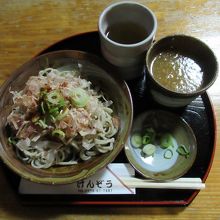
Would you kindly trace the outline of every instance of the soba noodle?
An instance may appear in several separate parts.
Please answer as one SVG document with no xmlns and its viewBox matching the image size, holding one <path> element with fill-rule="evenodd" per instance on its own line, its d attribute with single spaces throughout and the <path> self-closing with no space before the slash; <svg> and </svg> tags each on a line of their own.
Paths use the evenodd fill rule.
<svg viewBox="0 0 220 220">
<path fill-rule="evenodd" d="M 68 71 L 59 71 L 58 69 L 48 68 L 39 72 L 38 76 L 31 76 L 26 83 L 25 88 L 20 91 L 10 91 L 13 95 L 13 109 L 7 119 L 7 123 L 12 129 L 14 135 L 9 138 L 9 142 L 14 146 L 18 158 L 36 168 L 48 168 L 55 165 L 70 165 L 75 164 L 82 160 L 88 160 L 99 154 L 103 154 L 113 150 L 116 135 L 119 125 L 119 121 L 117 117 L 113 115 L 113 109 L 110 107 L 113 103 L 104 96 L 102 92 L 92 86 L 90 81 L 81 78 L 76 70 Z"/>
</svg>

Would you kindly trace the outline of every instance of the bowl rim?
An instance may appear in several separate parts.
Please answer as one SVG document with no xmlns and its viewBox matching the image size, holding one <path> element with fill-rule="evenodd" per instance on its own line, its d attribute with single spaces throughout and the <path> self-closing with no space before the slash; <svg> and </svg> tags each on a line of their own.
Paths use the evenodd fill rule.
<svg viewBox="0 0 220 220">
<path fill-rule="evenodd" d="M 132 126 L 133 116 L 133 102 L 130 90 L 126 82 L 123 80 L 117 77 L 115 72 L 110 64 L 109 64 L 104 60 L 96 55 L 87 52 L 76 50 L 57 50 L 59 51 L 54 51 L 46 53 L 33 57 L 13 71 L 7 79 L 3 83 L 0 87 L 0 97 L 10 85 L 13 78 L 17 78 L 22 72 L 37 60 L 43 57 L 47 57 L 48 55 L 57 54 L 63 54 L 63 56 L 70 54 L 77 59 L 82 58 L 80 59 L 88 60 L 95 65 L 104 70 L 104 73 L 108 75 L 118 86 L 122 91 L 126 93 L 127 100 L 130 110 L 128 122 L 128 127 L 127 131 L 124 136 L 125 142 L 128 138 Z M 24 170 L 17 169 L 13 164 L 13 162 L 3 157 L 5 153 L 3 149 L 3 144 L 0 139 L 0 158 L 7 167 L 21 177 L 28 180 L 36 183 L 51 184 L 57 184 L 55 185 L 72 183 L 88 177 L 95 174 L 95 173 L 103 168 L 113 161 L 119 153 L 123 150 L 124 146 L 124 142 L 120 145 L 118 150 L 115 155 L 110 158 L 111 159 L 106 159 L 106 163 L 98 166 L 94 166 L 91 170 L 82 170 L 79 174 L 72 176 L 73 175 L 62 177 L 64 176 L 55 177 L 47 176 L 49 177 L 44 177 L 31 173 L 24 169 Z M 0 109 L 4 108 L 0 105 Z M 71 57 L 70 55 L 65 57 Z M 111 72 L 111 74 L 107 73 Z"/>
<path fill-rule="evenodd" d="M 158 25 L 158 23 L 157 18 L 155 14 L 151 9 L 140 3 L 133 1 L 124 0 L 122 1 L 113 3 L 106 7 L 102 12 L 99 17 L 98 22 L 98 30 L 101 36 L 108 42 L 109 42 L 115 46 L 119 46 L 123 48 L 132 48 L 137 46 L 141 46 L 141 45 L 146 43 L 151 39 L 153 38 L 156 33 Z M 102 25 L 103 20 L 105 16 L 109 13 L 110 9 L 111 10 L 124 5 L 128 5 L 137 7 L 145 9 L 151 17 L 154 23 L 152 30 L 149 35 L 148 35 L 142 40 L 136 43 L 126 44 L 117 42 L 107 37 L 103 30 Z"/>
<path fill-rule="evenodd" d="M 137 118 L 143 115 L 153 112 L 155 112 L 163 114 L 163 113 L 175 116 L 181 123 L 182 124 L 186 127 L 193 139 L 193 140 L 195 151 L 193 155 L 193 157 L 190 164 L 186 167 L 188 168 L 182 171 L 178 173 L 180 174 L 174 176 L 171 178 L 163 179 L 155 177 L 156 176 L 148 175 L 146 174 L 146 170 L 148 173 L 148 170 L 141 167 L 140 167 L 138 162 L 134 159 L 133 154 L 132 146 L 129 143 L 129 138 L 125 146 L 124 151 L 127 158 L 129 162 L 136 171 L 144 177 L 147 178 L 157 181 L 165 182 L 175 180 L 181 177 L 187 173 L 191 168 L 195 162 L 198 151 L 198 149 L 196 137 L 193 130 L 189 124 L 186 120 L 177 114 L 167 110 L 155 109 L 150 109 L 152 110 L 147 110 L 141 113 L 137 116 Z M 151 173 L 155 173 L 157 172 L 153 172 Z"/>
<path fill-rule="evenodd" d="M 172 34 L 174 35 L 169 35 L 162 37 L 154 42 L 152 43 L 147 52 L 145 58 L 145 62 L 147 70 L 147 74 L 153 84 L 160 90 L 166 94 L 173 97 L 184 98 L 197 96 L 203 93 L 209 88 L 213 85 L 216 80 L 218 76 L 219 66 L 217 58 L 215 54 L 211 48 L 204 42 L 198 38 L 197 38 L 193 36 L 182 34 Z M 215 72 L 213 76 L 214 76 L 208 84 L 200 89 L 190 93 L 181 93 L 173 91 L 168 89 L 158 82 L 155 79 L 151 73 L 150 67 L 148 64 L 149 57 L 151 52 L 154 48 L 155 47 L 160 44 L 161 41 L 168 39 L 172 39 L 173 38 L 180 38 L 191 39 L 202 45 L 206 50 L 210 52 L 215 63 L 216 68 Z"/>
</svg>

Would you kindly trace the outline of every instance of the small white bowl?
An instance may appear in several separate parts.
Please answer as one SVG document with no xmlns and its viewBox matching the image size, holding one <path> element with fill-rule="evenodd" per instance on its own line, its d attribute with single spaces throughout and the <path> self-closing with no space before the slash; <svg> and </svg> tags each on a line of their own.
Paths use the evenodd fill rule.
<svg viewBox="0 0 220 220">
<path fill-rule="evenodd" d="M 177 179 L 187 173 L 192 166 L 195 160 L 197 152 L 197 144 L 195 136 L 191 128 L 182 118 L 175 114 L 170 112 L 159 110 L 150 110 L 152 111 L 147 111 L 139 115 L 134 121 L 130 135 L 130 137 L 125 147 L 125 153 L 129 161 L 136 170 L 142 175 L 147 178 L 150 178 L 159 181 L 165 181 Z M 141 148 L 136 148 L 132 145 L 131 140 L 133 134 L 138 133 L 142 133 L 145 128 L 152 128 L 158 133 L 170 133 L 175 138 L 173 146 L 171 149 L 173 154 L 171 158 L 165 158 L 164 154 L 167 149 L 162 149 L 159 143 L 155 144 L 156 148 L 154 155 L 148 156 L 143 156 Z M 186 157 L 177 153 L 177 149 L 180 144 L 186 146 L 189 151 L 189 155 Z"/>
</svg>

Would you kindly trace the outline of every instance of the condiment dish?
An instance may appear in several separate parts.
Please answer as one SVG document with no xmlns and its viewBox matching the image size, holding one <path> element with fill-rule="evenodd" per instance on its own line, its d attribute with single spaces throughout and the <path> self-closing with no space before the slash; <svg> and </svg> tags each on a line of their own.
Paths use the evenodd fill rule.
<svg viewBox="0 0 220 220">
<path fill-rule="evenodd" d="M 197 150 L 197 144 L 195 136 L 190 126 L 180 117 L 174 113 L 162 110 L 149 110 L 138 115 L 134 120 L 131 133 L 125 148 L 125 153 L 129 161 L 138 172 L 145 177 L 148 178 L 159 181 L 168 181 L 176 179 L 187 173 L 192 166 L 196 158 Z"/>
<path fill-rule="evenodd" d="M 212 50 L 203 42 L 195 37 L 183 35 L 174 35 L 170 36 L 167 36 L 156 41 L 149 49 L 146 56 L 146 60 L 147 74 L 149 81 L 150 90 L 153 97 L 158 103 L 168 107 L 181 107 L 187 105 L 194 99 L 205 92 L 215 81 L 217 77 L 218 67 L 217 60 Z"/>
</svg>

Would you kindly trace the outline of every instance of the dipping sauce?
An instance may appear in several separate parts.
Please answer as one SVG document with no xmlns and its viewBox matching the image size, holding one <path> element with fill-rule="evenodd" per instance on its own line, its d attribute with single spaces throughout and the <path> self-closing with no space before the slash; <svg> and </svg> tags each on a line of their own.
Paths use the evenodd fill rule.
<svg viewBox="0 0 220 220">
<path fill-rule="evenodd" d="M 196 91 L 202 86 L 203 82 L 203 72 L 200 66 L 191 58 L 181 54 L 175 51 L 165 51 L 158 54 L 154 59 L 151 65 L 151 72 L 155 80 L 164 87 L 172 91 L 180 93 L 191 93 Z"/>
</svg>

